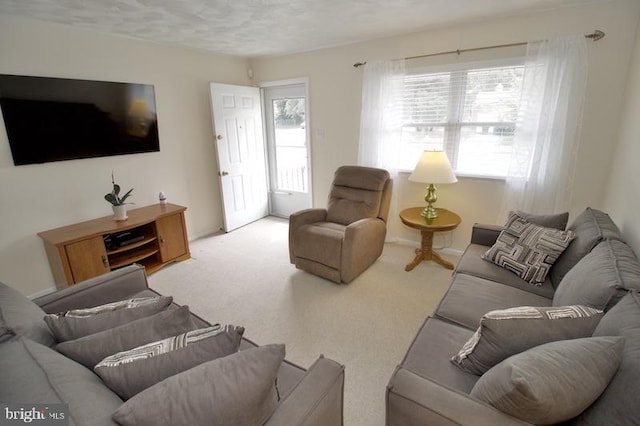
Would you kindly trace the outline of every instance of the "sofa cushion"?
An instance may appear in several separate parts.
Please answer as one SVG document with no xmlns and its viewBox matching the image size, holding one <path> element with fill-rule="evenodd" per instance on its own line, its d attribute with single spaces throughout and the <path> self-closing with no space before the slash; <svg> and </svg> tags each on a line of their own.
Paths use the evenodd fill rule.
<svg viewBox="0 0 640 426">
<path fill-rule="evenodd" d="M 482 317 L 479 327 L 472 337 L 466 342 L 458 353 L 451 358 L 452 363 L 473 374 L 481 375 L 500 362 L 509 357 L 536 346 L 554 341 L 587 337 L 591 336 L 604 313 L 600 310 L 578 305 L 579 306 L 549 307 L 517 307 L 489 312 Z"/>
<path fill-rule="evenodd" d="M 0 343 L 11 339 L 16 336 L 15 335 L 11 328 L 5 322 L 2 314 L 2 310 L 0 308 Z"/>
<path fill-rule="evenodd" d="M 552 299 L 555 290 L 548 276 L 543 283 L 534 286 L 511 272 L 491 262 L 486 261 L 481 257 L 486 251 L 488 247 L 478 244 L 469 244 L 456 266 L 456 272 L 471 275 L 500 283 Z"/>
<path fill-rule="evenodd" d="M 583 257 L 564 277 L 558 286 L 552 302 L 554 306 L 561 306 L 569 304 L 582 304 L 607 311 L 611 308 L 630 290 L 640 290 L 640 263 L 631 249 L 624 243 L 618 240 L 605 240 L 600 243 L 588 254 Z"/>
<path fill-rule="evenodd" d="M 134 298 L 83 309 L 77 309 L 55 314 L 48 314 L 43 318 L 59 342 L 76 339 L 81 337 L 128 323 L 134 320 L 155 314 L 167 308 L 173 301 L 173 297 L 159 296 L 160 297 Z"/>
<path fill-rule="evenodd" d="M 327 209 L 327 221 L 347 225 L 364 218 L 374 218 L 378 216 L 382 203 L 381 195 L 390 174 L 385 170 L 355 166 L 342 166 L 336 170 L 329 198 Z"/>
<path fill-rule="evenodd" d="M 568 229 L 575 233 L 575 237 L 569 246 L 560 256 L 554 265 L 550 273 L 553 285 L 557 287 L 568 272 L 572 268 L 601 241 L 604 239 L 615 239 L 624 241 L 616 225 L 606 213 L 587 207 L 572 223 Z"/>
<path fill-rule="evenodd" d="M 640 404 L 638 404 L 638 396 L 640 392 L 640 294 L 636 292 L 629 292 L 618 304 L 605 314 L 594 332 L 594 336 L 611 336 L 615 335 L 624 337 L 625 343 L 622 355 L 622 360 L 618 371 L 598 400 L 576 419 L 576 423 L 594 425 L 613 425 L 612 419 L 623 419 L 639 421 L 640 417 Z"/>
<path fill-rule="evenodd" d="M 244 328 L 216 324 L 215 326 L 191 331 L 129 350 L 110 355 L 97 364 L 94 370 L 112 390 L 125 400 L 160 381 L 207 361 L 229 355 L 238 351 Z"/>
<path fill-rule="evenodd" d="M 488 312 L 495 310 L 504 309 L 516 306 L 551 306 L 551 299 L 499 283 L 464 274 L 456 273 L 447 291 L 435 311 L 437 316 L 448 320 L 473 330 L 478 328 L 481 317 Z"/>
<path fill-rule="evenodd" d="M 554 424 L 568 420 L 578 415 L 588 407 L 604 390 L 620 365 L 624 343 L 624 338 L 617 336 L 594 337 L 553 342 L 538 346 L 507 359 L 494 367 L 482 376 L 471 391 L 471 396 L 487 403 L 504 412 L 522 420 L 535 424 Z"/>
<path fill-rule="evenodd" d="M 302 225 L 293 237 L 296 250 L 296 256 L 305 259 L 310 259 L 323 264 L 331 268 L 336 269 L 340 268 L 342 249 L 342 243 L 344 235 L 344 225 L 342 225 L 326 222 Z"/>
<path fill-rule="evenodd" d="M 14 289 L 0 282 L 0 311 L 2 314 L 5 329 L 10 331 L 17 336 L 23 336 L 47 346 L 53 346 L 55 343 L 55 338 L 47 326 L 43 319 L 45 312 L 37 305 L 21 293 Z"/>
<path fill-rule="evenodd" d="M 365 218 L 376 218 L 381 206 L 381 191 L 372 191 L 343 187 L 333 186 L 327 208 L 327 221 L 348 225 L 358 220 Z"/>
<path fill-rule="evenodd" d="M 266 345 L 207 362 L 171 377 L 143 391 L 127 401 L 115 411 L 113 418 L 122 425 L 175 425 L 179 424 L 200 425 L 262 425 L 267 421 L 277 406 L 278 398 L 275 381 L 279 367 L 284 358 L 284 345 Z"/>
<path fill-rule="evenodd" d="M 115 353 L 131 349 L 141 345 L 177 335 L 197 328 L 193 323 L 188 306 L 184 305 L 180 308 L 164 311 L 148 317 L 142 318 L 120 326 L 76 339 L 60 343 L 55 347 L 58 351 L 91 369 L 104 358 Z"/>
<path fill-rule="evenodd" d="M 573 231 L 562 231 L 552 228 L 546 228 L 529 222 L 515 212 L 511 212 L 504 229 L 499 235 L 495 244 L 483 255 L 483 259 L 490 261 L 514 273 L 529 283 L 536 284 L 543 283 L 552 265 L 566 248 L 574 237 Z"/>
<path fill-rule="evenodd" d="M 104 385 L 98 376 L 84 367 L 50 348 L 25 338 L 17 338 L 0 345 L 0 400 L 4 403 L 36 404 L 40 403 L 53 404 L 69 404 L 70 424 L 83 425 L 115 425 L 111 418 L 112 413 L 122 404 L 122 400 Z"/>
<path fill-rule="evenodd" d="M 519 211 L 515 213 L 522 217 L 529 222 L 544 227 L 550 228 L 554 228 L 560 230 L 565 230 L 569 217 L 569 213 L 565 212 L 556 214 L 546 214 L 548 215 L 535 214 Z"/>
<path fill-rule="evenodd" d="M 428 317 L 421 327 L 410 346 L 402 362 L 401 367 L 423 377 L 442 385 L 466 394 L 470 392 L 479 377 L 457 368 L 447 360 L 472 336 L 473 331 L 468 329 L 437 318 Z"/>
</svg>

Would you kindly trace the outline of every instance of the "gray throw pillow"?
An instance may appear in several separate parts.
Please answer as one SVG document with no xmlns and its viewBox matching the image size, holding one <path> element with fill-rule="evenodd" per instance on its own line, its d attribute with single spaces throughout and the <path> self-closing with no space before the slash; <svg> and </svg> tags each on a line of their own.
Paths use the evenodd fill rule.
<svg viewBox="0 0 640 426">
<path fill-rule="evenodd" d="M 583 306 L 545 307 L 530 307 L 526 306 L 488 312 L 482 317 L 478 329 L 457 354 L 450 359 L 453 363 L 469 373 L 481 375 L 506 358 L 542 344 L 555 341 L 587 337 L 591 336 L 603 315 L 603 311 Z"/>
<path fill-rule="evenodd" d="M 494 367 L 482 376 L 474 386 L 470 394 L 474 398 L 487 403 L 503 412 L 527 422 L 540 425 L 554 424 L 568 420 L 580 414 L 595 401 L 607 386 L 620 365 L 624 343 L 624 338 L 617 336 L 576 339 L 554 342 L 541 345 L 509 358 Z"/>
<path fill-rule="evenodd" d="M 600 243 L 588 254 L 581 259 L 564 277 L 558 286 L 553 298 L 553 306 L 560 306 L 568 304 L 581 304 L 608 311 L 630 290 L 640 290 L 640 263 L 631 249 L 624 243 L 618 240 L 605 240 Z"/>
<path fill-rule="evenodd" d="M 37 304 L 18 291 L 0 282 L 0 310 L 2 311 L 4 326 L 8 332 L 20 337 L 25 337 L 42 344 L 51 347 L 55 345 L 55 338 L 43 320 L 45 313 Z"/>
<path fill-rule="evenodd" d="M 624 241 L 616 225 L 607 214 L 601 211 L 588 207 L 577 217 L 567 229 L 575 232 L 575 238 L 566 250 L 559 257 L 551 271 L 550 277 L 554 287 L 557 287 L 569 270 L 575 265 L 601 241 L 605 239 L 615 239 Z"/>
<path fill-rule="evenodd" d="M 190 309 L 186 305 L 179 308 L 164 311 L 151 316 L 139 319 L 124 325 L 58 344 L 56 350 L 91 369 L 104 358 L 115 353 L 131 349 L 141 345 L 177 335 L 197 328 L 191 318 Z"/>
<path fill-rule="evenodd" d="M 504 229 L 499 235 L 494 245 L 483 254 L 482 258 L 489 261 L 510 271 L 529 283 L 539 285 L 544 282 L 549 271 L 556 260 L 567 247 L 574 237 L 573 231 L 561 231 L 557 229 L 543 227 L 529 222 L 515 212 L 511 212 Z"/>
<path fill-rule="evenodd" d="M 166 309 L 173 301 L 172 296 L 160 296 L 129 299 L 110 303 L 94 307 L 82 309 L 77 309 L 55 314 L 48 314 L 43 318 L 59 342 L 76 339 L 91 334 L 126 324 L 137 319 L 152 315 Z"/>
<path fill-rule="evenodd" d="M 560 230 L 565 230 L 568 220 L 569 216 L 568 212 L 553 214 L 544 215 L 528 213 L 517 210 L 515 213 L 522 217 L 529 222 L 544 227 L 550 228 L 554 228 Z"/>
<path fill-rule="evenodd" d="M 94 370 L 103 380 L 107 386 L 125 400 L 147 388 L 169 377 L 208 361 L 229 355 L 238 351 L 245 328 L 227 325 L 223 327 L 218 324 L 211 327 L 191 331 L 109 356 L 96 365 Z"/>
<path fill-rule="evenodd" d="M 284 359 L 285 351 L 284 345 L 268 345 L 238 352 L 232 355 L 207 362 L 166 379 L 132 397 L 114 412 L 113 419 L 121 425 L 151 426 L 196 425 L 222 426 L 235 425 L 263 425 L 269 418 L 277 406 L 278 398 L 275 382 L 280 365 Z"/>
<path fill-rule="evenodd" d="M 88 369 L 50 348 L 26 338 L 18 337 L 0 345 L 0 405 L 11 403 L 19 404 L 18 407 L 32 408 L 36 404 L 67 404 L 65 421 L 56 421 L 52 419 L 28 421 L 16 419 L 12 420 L 6 418 L 4 405 L 0 410 L 1 425 L 23 426 L 50 425 L 113 425 L 111 420 L 112 414 L 122 403 L 121 399 L 104 385 L 100 379 Z"/>
</svg>

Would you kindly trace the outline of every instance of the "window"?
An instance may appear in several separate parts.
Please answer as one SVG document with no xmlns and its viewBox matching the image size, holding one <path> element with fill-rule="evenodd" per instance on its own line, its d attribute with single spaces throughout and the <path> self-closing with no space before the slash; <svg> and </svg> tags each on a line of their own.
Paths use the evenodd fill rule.
<svg viewBox="0 0 640 426">
<path fill-rule="evenodd" d="M 457 174 L 474 176 L 503 177 L 507 175 L 510 160 L 514 133 L 521 95 L 524 66 L 518 65 L 408 75 L 404 77 L 404 111 L 399 169 L 412 170 L 422 150 L 445 150 Z"/>
</svg>

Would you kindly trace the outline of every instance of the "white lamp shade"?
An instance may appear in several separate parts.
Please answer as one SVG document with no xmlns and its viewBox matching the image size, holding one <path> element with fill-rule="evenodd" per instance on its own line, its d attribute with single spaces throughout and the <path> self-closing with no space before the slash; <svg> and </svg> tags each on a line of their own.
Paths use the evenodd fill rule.
<svg viewBox="0 0 640 426">
<path fill-rule="evenodd" d="M 424 151 L 421 156 L 408 180 L 415 182 L 433 184 L 444 184 L 458 182 L 447 156 L 444 151 Z"/>
</svg>

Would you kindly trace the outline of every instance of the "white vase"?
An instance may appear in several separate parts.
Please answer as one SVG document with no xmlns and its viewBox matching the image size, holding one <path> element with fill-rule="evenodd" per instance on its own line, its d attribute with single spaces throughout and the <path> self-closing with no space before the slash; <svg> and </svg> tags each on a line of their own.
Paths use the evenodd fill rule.
<svg viewBox="0 0 640 426">
<path fill-rule="evenodd" d="M 127 212 L 126 205 L 124 204 L 122 205 L 112 205 L 113 210 L 116 222 L 117 221 L 122 221 L 127 220 L 128 216 L 127 217 Z"/>
</svg>

